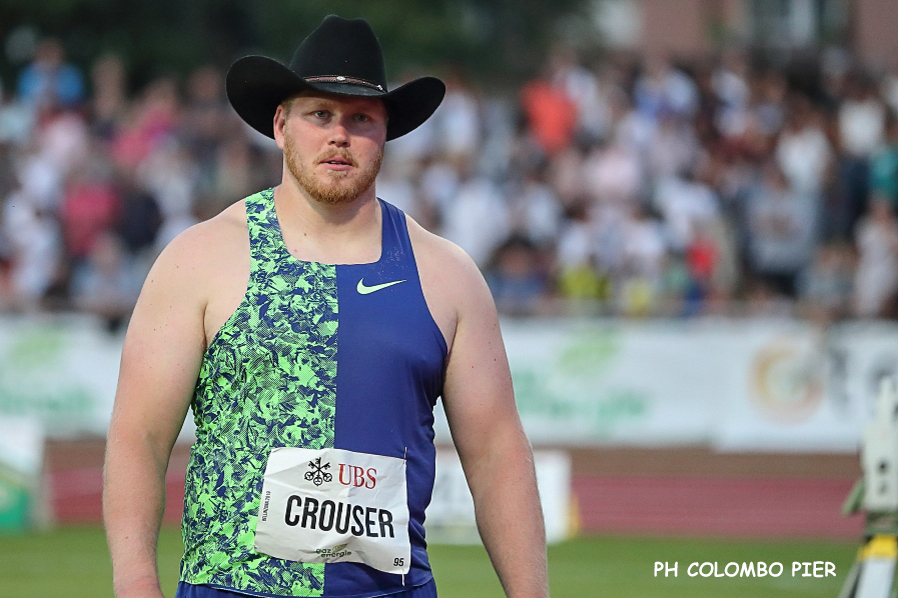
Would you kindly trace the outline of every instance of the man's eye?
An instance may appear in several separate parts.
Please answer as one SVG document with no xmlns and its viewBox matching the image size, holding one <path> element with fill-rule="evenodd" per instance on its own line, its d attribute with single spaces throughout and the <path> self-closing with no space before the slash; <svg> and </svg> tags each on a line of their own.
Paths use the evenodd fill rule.
<svg viewBox="0 0 898 598">
<path fill-rule="evenodd" d="M 367 122 L 371 120 L 369 116 L 365 114 L 357 114 L 355 117 L 356 120 L 360 122 Z"/>
<path fill-rule="evenodd" d="M 327 111 L 323 110 L 318 110 L 313 113 L 314 115 L 315 116 L 319 118 L 323 118 L 327 117 L 328 113 Z"/>
</svg>

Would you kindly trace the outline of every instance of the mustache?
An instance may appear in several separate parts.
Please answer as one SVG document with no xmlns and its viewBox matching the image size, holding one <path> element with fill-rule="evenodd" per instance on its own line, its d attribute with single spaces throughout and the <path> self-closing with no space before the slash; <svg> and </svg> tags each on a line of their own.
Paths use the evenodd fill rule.
<svg viewBox="0 0 898 598">
<path fill-rule="evenodd" d="M 357 164 L 351 153 L 347 150 L 343 149 L 339 149 L 335 150 L 327 151 L 316 157 L 316 163 L 326 162 L 335 158 L 339 158 L 347 162 L 353 166 L 357 166 Z"/>
</svg>

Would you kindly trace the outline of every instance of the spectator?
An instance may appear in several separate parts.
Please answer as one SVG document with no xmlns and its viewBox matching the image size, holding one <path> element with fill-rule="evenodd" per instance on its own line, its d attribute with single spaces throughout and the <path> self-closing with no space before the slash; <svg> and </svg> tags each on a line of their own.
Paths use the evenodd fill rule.
<svg viewBox="0 0 898 598">
<path fill-rule="evenodd" d="M 604 302 L 609 298 L 610 282 L 608 277 L 600 271 L 596 263 L 595 226 L 591 220 L 585 202 L 579 202 L 570 206 L 567 211 L 568 219 L 559 236 L 557 252 L 557 274 L 559 291 L 562 298 L 574 302 Z"/>
<path fill-rule="evenodd" d="M 85 92 L 83 78 L 79 70 L 72 65 L 65 62 L 65 51 L 60 41 L 54 38 L 48 38 L 41 41 L 37 48 L 34 59 L 20 74 L 17 87 L 17 93 L 21 101 L 37 113 L 45 113 L 60 109 L 68 109 L 76 107 L 84 98 Z"/>
<path fill-rule="evenodd" d="M 541 268 L 540 254 L 535 247 L 528 239 L 514 235 L 497 248 L 486 271 L 486 279 L 500 313 L 511 315 L 534 315 L 547 294 L 547 279 Z"/>
<path fill-rule="evenodd" d="M 479 267 L 485 268 L 494 251 L 506 241 L 510 233 L 510 215 L 504 198 L 495 184 L 486 177 L 473 171 L 473 166 L 467 163 L 462 165 L 460 176 L 461 181 L 455 198 L 445 208 L 441 230 L 443 236 L 459 245 L 467 252 Z"/>
<path fill-rule="evenodd" d="M 865 211 L 869 192 L 870 157 L 883 143 L 886 113 L 884 104 L 875 94 L 875 89 L 862 74 L 858 73 L 846 80 L 846 95 L 839 109 L 838 118 L 838 126 L 841 151 L 838 160 L 838 188 L 835 208 L 838 215 L 840 225 L 836 232 L 852 231 L 857 221 Z"/>
<path fill-rule="evenodd" d="M 761 134 L 770 137 L 777 135 L 785 124 L 788 99 L 788 86 L 784 73 L 772 69 L 768 69 L 761 74 L 753 78 L 753 98 L 750 109 Z"/>
<path fill-rule="evenodd" d="M 162 215 L 162 225 L 156 240 L 160 250 L 179 233 L 198 221 L 195 214 L 200 171 L 192 153 L 174 138 L 168 138 L 165 142 L 158 146 L 136 167 L 136 175 L 141 185 L 153 195 Z M 207 217 L 216 214 L 216 202 L 210 201 Z"/>
<path fill-rule="evenodd" d="M 69 175 L 76 163 L 83 159 L 89 153 L 94 152 L 89 130 L 85 121 L 81 115 L 73 111 L 57 113 L 51 117 L 45 118 L 42 124 L 35 132 L 39 150 L 50 164 L 64 177 Z"/>
<path fill-rule="evenodd" d="M 112 142 L 112 152 L 119 164 L 126 168 L 134 168 L 151 155 L 156 148 L 170 140 L 175 129 L 180 124 L 181 108 L 175 81 L 170 78 L 160 78 L 150 83 L 143 91 L 139 100 L 134 107 L 133 113 Z"/>
<path fill-rule="evenodd" d="M 388 198 L 391 203 L 416 220 L 422 222 L 422 210 L 416 188 L 408 178 L 400 175 L 403 170 L 397 166 L 397 160 L 392 154 L 385 157 L 376 184 L 378 196 Z"/>
<path fill-rule="evenodd" d="M 788 311 L 796 298 L 803 313 L 822 318 L 888 316 L 892 311 L 894 257 L 890 245 L 892 218 L 878 202 L 898 206 L 897 78 L 893 72 L 877 78 L 851 66 L 852 56 L 827 51 L 820 60 L 822 79 L 796 81 L 783 65 L 755 68 L 742 51 L 725 52 L 716 66 L 708 57 L 676 66 L 668 59 L 649 58 L 640 72 L 638 60 L 611 54 L 586 67 L 577 51 L 559 45 L 542 72 L 522 89 L 516 100 L 484 92 L 450 66 L 448 97 L 433 120 L 389 147 L 377 192 L 423 224 L 466 247 L 496 281 L 497 295 L 523 296 L 536 288 L 541 300 L 506 303 L 511 312 L 540 311 L 553 292 L 567 301 L 591 302 L 581 313 L 687 315 L 737 309 L 732 301 L 747 300 L 757 314 Z M 280 162 L 271 161 L 270 142 L 239 124 L 225 102 L 221 73 L 215 66 L 201 65 L 186 78 L 183 100 L 175 77 L 153 79 L 132 102 L 128 96 L 126 63 L 114 54 L 98 58 L 91 69 L 91 95 L 71 93 L 80 74 L 66 63 L 58 41 L 47 40 L 20 76 L 21 92 L 0 97 L 0 196 L 4 201 L 0 231 L 0 306 L 47 305 L 47 298 L 72 296 L 97 239 L 114 231 L 122 258 L 138 272 L 176 233 L 279 176 Z M 845 306 L 846 280 L 854 282 L 851 309 Z M 67 264 L 79 264 L 69 278 Z"/>
<path fill-rule="evenodd" d="M 64 254 L 58 222 L 55 218 L 28 195 L 27 190 L 19 190 L 9 197 L 4 207 L 2 231 L 9 247 L 11 295 L 10 300 L 11 306 L 19 309 L 34 310 L 40 306 L 40 301 L 53 285 L 60 268 Z"/>
<path fill-rule="evenodd" d="M 622 147 L 639 154 L 644 153 L 647 147 L 655 126 L 654 115 L 647 115 L 637 109 L 631 97 L 623 89 L 615 89 L 609 96 L 609 110 L 611 114 L 610 136 L 608 140 Z"/>
<path fill-rule="evenodd" d="M 669 246 L 676 252 L 684 252 L 692 240 L 696 226 L 701 222 L 714 220 L 720 217 L 718 201 L 712 189 L 702 181 L 698 180 L 693 169 L 689 168 L 683 171 L 676 176 L 664 178 L 657 181 L 653 199 L 653 206 L 663 217 Z"/>
<path fill-rule="evenodd" d="M 798 296 L 802 313 L 813 321 L 826 324 L 848 317 L 851 313 L 851 307 L 854 265 L 852 261 L 852 251 L 846 242 L 829 242 L 819 246 L 810 265 L 801 274 L 798 280 Z"/>
<path fill-rule="evenodd" d="M 32 111 L 10 93 L 4 94 L 0 88 L 0 146 L 4 147 L 13 146 L 23 146 L 27 144 L 32 134 L 34 123 L 34 115 Z"/>
<path fill-rule="evenodd" d="M 749 263 L 757 282 L 776 295 L 791 298 L 795 297 L 797 275 L 811 262 L 816 241 L 816 200 L 810 192 L 793 189 L 783 173 L 772 163 L 765 168 L 763 182 L 748 198 L 747 214 Z"/>
<path fill-rule="evenodd" d="M 850 79 L 847 86 L 846 97 L 839 108 L 838 117 L 839 136 L 842 152 L 849 157 L 858 158 L 865 158 L 880 147 L 884 136 L 886 113 L 886 108 L 882 99 L 877 96 L 875 88 L 865 75 L 858 73 Z"/>
<path fill-rule="evenodd" d="M 698 105 L 698 91 L 694 81 L 680 69 L 675 68 L 669 59 L 655 56 L 647 59 L 644 72 L 636 80 L 634 94 L 636 109 L 651 121 L 655 121 L 661 114 L 671 114 L 675 116 L 688 119 L 695 115 Z"/>
<path fill-rule="evenodd" d="M 593 145 L 583 164 L 581 173 L 584 195 L 596 206 L 607 207 L 629 213 L 634 203 L 640 199 L 643 183 L 642 166 L 635 152 L 624 146 L 614 143 Z"/>
<path fill-rule="evenodd" d="M 121 57 L 114 54 L 107 54 L 96 61 L 91 71 L 91 75 L 93 86 L 93 94 L 90 113 L 92 121 L 93 133 L 99 138 L 108 143 L 112 141 L 118 134 L 125 118 L 128 107 L 126 89 L 126 79 L 125 66 Z"/>
<path fill-rule="evenodd" d="M 550 57 L 550 67 L 553 85 L 562 90 L 576 105 L 578 134 L 590 139 L 594 139 L 605 136 L 608 122 L 607 103 L 600 90 L 598 79 L 591 70 L 582 65 L 576 51 L 568 46 L 558 46 Z"/>
<path fill-rule="evenodd" d="M 481 143 L 481 126 L 479 100 L 474 92 L 457 69 L 453 69 L 446 79 L 447 89 L 446 96 L 434 115 L 436 119 L 433 125 L 436 130 L 436 137 L 439 141 L 437 151 L 453 162 L 475 159 Z"/>
<path fill-rule="evenodd" d="M 563 206 L 569 207 L 575 204 L 586 196 L 586 184 L 584 174 L 586 159 L 598 144 L 598 140 L 580 139 L 556 155 L 554 159 L 545 163 L 548 181 L 554 190 Z"/>
<path fill-rule="evenodd" d="M 690 281 L 689 286 L 689 297 L 694 302 L 696 311 L 709 299 L 713 291 L 713 279 L 720 260 L 720 252 L 717 241 L 711 233 L 711 221 L 699 221 L 694 228 L 693 235 L 685 251 L 685 262 L 688 269 Z"/>
<path fill-rule="evenodd" d="M 240 129 L 242 124 L 228 104 L 225 95 L 223 73 L 214 66 L 205 65 L 190 73 L 187 84 L 187 102 L 183 110 L 183 118 L 177 128 L 177 135 L 184 147 L 188 149 L 201 169 L 209 174 L 210 179 L 215 179 L 215 171 L 220 158 L 219 150 L 221 146 L 236 138 L 231 132 Z M 212 188 L 216 185 L 214 180 L 203 180 L 201 186 Z"/>
<path fill-rule="evenodd" d="M 662 226 L 656 219 L 651 217 L 641 206 L 634 206 L 631 217 L 623 224 L 623 254 L 622 275 L 619 283 L 621 308 L 623 313 L 635 316 L 643 316 L 652 314 L 657 310 L 662 288 L 662 277 L 665 253 L 667 249 Z"/>
<path fill-rule="evenodd" d="M 521 93 L 522 108 L 530 131 L 547 158 L 551 158 L 569 146 L 573 140 L 577 125 L 578 118 L 577 105 L 567 94 L 566 90 L 553 84 L 551 72 L 544 76 L 533 80 L 525 85 Z"/>
<path fill-rule="evenodd" d="M 445 219 L 445 214 L 450 208 L 456 197 L 461 184 L 461 178 L 458 168 L 450 162 L 432 157 L 428 157 L 421 162 L 420 189 L 422 204 L 422 211 L 430 216 L 429 220 L 433 229 L 438 229 Z"/>
<path fill-rule="evenodd" d="M 125 249 L 132 255 L 146 257 L 148 261 L 156 256 L 152 250 L 162 223 L 162 215 L 155 197 L 144 187 L 140 185 L 134 172 L 122 169 L 117 174 L 116 184 L 121 203 L 121 209 L 114 229 Z"/>
<path fill-rule="evenodd" d="M 894 208 L 898 208 L 898 118 L 895 111 L 889 110 L 886 115 L 885 128 L 885 137 L 883 145 L 872 155 L 870 165 L 870 173 L 869 190 L 871 194 L 878 194 L 888 199 L 892 204 Z"/>
<path fill-rule="evenodd" d="M 805 95 L 797 94 L 791 97 L 786 125 L 779 138 L 776 148 L 776 158 L 778 166 L 788 181 L 790 187 L 799 193 L 818 194 L 822 192 L 826 172 L 831 169 L 834 156 L 832 148 L 824 132 L 821 113 Z"/>
<path fill-rule="evenodd" d="M 670 177 L 693 167 L 699 161 L 701 150 L 693 128 L 689 122 L 678 117 L 672 112 L 664 111 L 656 115 L 657 122 L 647 141 L 645 152 L 648 172 L 655 179 Z"/>
<path fill-rule="evenodd" d="M 878 194 L 872 198 L 869 211 L 859 222 L 856 235 L 858 251 L 858 262 L 855 274 L 854 291 L 854 314 L 863 318 L 879 317 L 888 314 L 894 316 L 894 305 L 895 295 L 898 290 L 898 225 L 892 204 L 885 198 Z"/>
<path fill-rule="evenodd" d="M 510 194 L 510 217 L 513 233 L 525 239 L 539 249 L 545 249 L 553 247 L 558 237 L 564 215 L 562 206 L 554 190 L 546 182 L 546 168 L 532 168 L 525 173 L 525 179 L 518 192 Z"/>
<path fill-rule="evenodd" d="M 96 315 L 102 318 L 111 332 L 116 332 L 127 318 L 135 303 L 140 290 L 142 281 L 140 276 L 129 259 L 121 240 L 112 231 L 103 231 L 95 237 L 87 259 L 77 267 L 73 281 L 73 295 L 75 306 L 79 309 Z"/>
<path fill-rule="evenodd" d="M 213 216 L 232 203 L 234 197 L 246 197 L 255 189 L 259 188 L 259 178 L 253 157 L 253 149 L 248 140 L 238 137 L 224 139 L 216 145 L 215 160 L 204 169 L 200 163 L 196 164 L 197 180 L 201 177 L 200 173 L 205 172 L 207 177 L 207 187 L 197 189 L 198 194 L 202 195 L 201 218 L 205 219 Z M 195 158 L 195 154 L 182 147 L 180 153 L 189 161 Z"/>
<path fill-rule="evenodd" d="M 60 215 L 67 253 L 77 262 L 87 258 L 98 234 L 113 227 L 118 219 L 121 203 L 118 191 L 113 183 L 111 166 L 106 160 L 106 156 L 95 150 L 82 158 L 84 159 L 73 171 L 66 183 L 62 207 Z"/>
<path fill-rule="evenodd" d="M 748 83 L 749 71 L 747 57 L 739 51 L 730 51 L 725 53 L 720 65 L 712 74 L 711 86 L 719 103 L 714 117 L 716 127 L 723 136 L 733 137 L 741 135 L 745 130 L 749 116 L 750 87 Z"/>
</svg>

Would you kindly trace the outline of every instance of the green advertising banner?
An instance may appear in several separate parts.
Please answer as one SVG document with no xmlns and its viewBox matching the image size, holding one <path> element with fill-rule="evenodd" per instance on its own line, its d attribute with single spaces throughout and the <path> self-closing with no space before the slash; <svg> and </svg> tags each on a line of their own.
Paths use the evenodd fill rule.
<svg viewBox="0 0 898 598">
<path fill-rule="evenodd" d="M 0 471 L 0 533 L 22 531 L 27 527 L 29 520 L 29 506 L 32 501 L 32 496 L 27 487 L 19 482 L 12 476 L 5 472 Z"/>
<path fill-rule="evenodd" d="M 37 520 L 37 507 L 40 503 L 40 483 L 43 458 L 44 438 L 42 425 L 33 417 L 0 417 L 0 533 L 21 532 Z"/>
<path fill-rule="evenodd" d="M 108 335 L 95 319 L 79 317 L 41 318 L 12 317 L 0 319 L 0 417 L 34 418 L 43 425 L 48 436 L 65 438 L 89 435 L 106 435 L 114 395 L 122 344 L 121 335 Z"/>
</svg>

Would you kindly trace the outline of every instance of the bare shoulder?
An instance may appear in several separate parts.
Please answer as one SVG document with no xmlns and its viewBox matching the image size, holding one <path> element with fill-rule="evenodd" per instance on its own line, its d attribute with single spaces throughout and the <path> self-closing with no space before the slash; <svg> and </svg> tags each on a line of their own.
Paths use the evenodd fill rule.
<svg viewBox="0 0 898 598">
<path fill-rule="evenodd" d="M 247 229 L 244 204 L 240 201 L 230 206 L 214 217 L 189 227 L 174 238 L 166 247 L 160 256 L 165 262 L 172 261 L 183 263 L 201 262 L 214 259 L 219 251 L 226 251 L 233 247 L 247 244 Z"/>
<path fill-rule="evenodd" d="M 248 256 L 248 237 L 243 205 L 243 201 L 233 204 L 213 218 L 193 225 L 176 236 L 162 251 L 150 273 L 150 277 L 162 275 L 173 282 L 182 279 L 195 287 L 210 277 L 214 278 L 221 269 L 228 266 L 233 267 L 238 256 Z"/>
<path fill-rule="evenodd" d="M 426 230 L 411 218 L 407 217 L 409 235 L 414 251 L 424 296 L 433 317 L 442 331 L 449 347 L 453 344 L 459 322 L 467 316 L 481 312 L 493 313 L 495 309 L 490 292 L 480 271 L 472 259 L 457 245 Z"/>
<path fill-rule="evenodd" d="M 231 205 L 215 217 L 192 226 L 175 237 L 164 249 L 149 272 L 135 310 L 135 320 L 149 324 L 179 312 L 192 327 L 195 321 L 206 338 L 209 317 L 228 309 L 234 295 L 241 297 L 245 291 L 250 267 L 245 209 L 242 201 Z"/>
<path fill-rule="evenodd" d="M 411 218 L 407 217 L 409 234 L 414 250 L 419 270 L 425 270 L 428 274 L 452 283 L 472 282 L 483 278 L 478 268 L 471 258 L 462 249 L 452 242 L 428 231 Z"/>
</svg>

